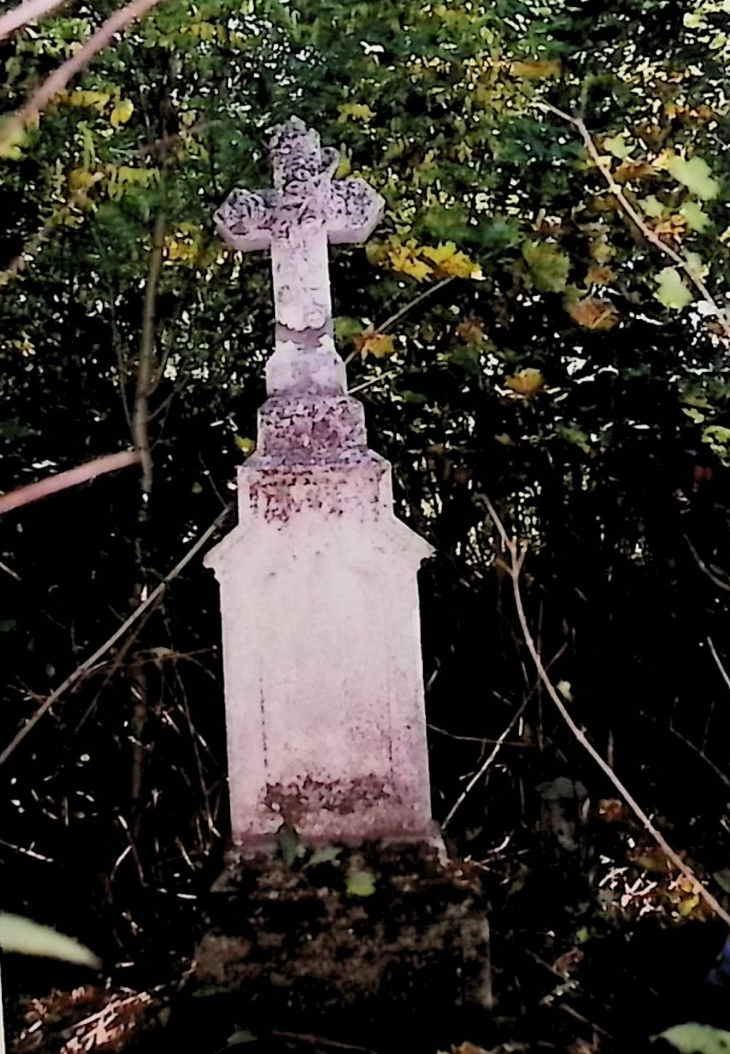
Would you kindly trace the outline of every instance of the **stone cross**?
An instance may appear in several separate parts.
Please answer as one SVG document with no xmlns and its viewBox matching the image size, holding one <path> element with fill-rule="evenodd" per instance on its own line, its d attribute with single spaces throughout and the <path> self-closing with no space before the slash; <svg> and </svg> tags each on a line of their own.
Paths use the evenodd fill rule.
<svg viewBox="0 0 730 1054">
<path fill-rule="evenodd" d="M 281 371 L 280 385 L 284 388 L 315 386 L 344 390 L 344 371 L 332 345 L 333 328 L 328 259 L 328 243 L 364 242 L 382 217 L 384 201 L 364 180 L 354 178 L 332 181 L 338 162 L 337 150 L 320 147 L 320 136 L 294 117 L 275 132 L 270 144 L 274 189 L 261 191 L 233 190 L 216 214 L 217 228 L 224 239 L 241 251 L 270 249 L 273 272 L 277 355 L 272 364 L 273 372 Z"/>
<path fill-rule="evenodd" d="M 205 557 L 220 579 L 232 835 L 234 844 L 244 854 L 267 846 L 283 823 L 295 828 L 305 842 L 354 842 L 384 837 L 405 841 L 431 838 L 431 818 L 416 570 L 432 549 L 394 516 L 390 464 L 367 448 L 363 406 L 347 394 L 344 366 L 333 345 L 327 254 L 327 241 L 364 241 L 382 213 L 382 200 L 360 179 L 333 180 L 337 152 L 321 148 L 318 135 L 295 119 L 278 128 L 271 145 L 275 190 L 259 193 L 235 190 L 216 215 L 222 235 L 241 250 L 271 251 L 277 324 L 276 348 L 267 366 L 267 399 L 259 412 L 257 450 L 238 470 L 239 525 Z"/>
</svg>

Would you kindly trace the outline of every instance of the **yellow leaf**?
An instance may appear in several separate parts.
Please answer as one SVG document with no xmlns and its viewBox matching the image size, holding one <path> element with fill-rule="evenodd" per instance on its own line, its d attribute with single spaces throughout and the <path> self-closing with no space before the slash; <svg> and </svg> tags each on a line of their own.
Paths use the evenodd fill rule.
<svg viewBox="0 0 730 1054">
<path fill-rule="evenodd" d="M 568 313 L 575 322 L 588 329 L 595 330 L 607 330 L 612 328 L 618 320 L 618 315 L 616 309 L 610 302 L 597 297 L 588 296 L 577 301 L 568 308 Z"/>
<path fill-rule="evenodd" d="M 347 895 L 363 897 L 372 895 L 376 890 L 375 877 L 371 872 L 363 870 L 353 872 L 347 876 L 345 888 Z"/>
<path fill-rule="evenodd" d="M 236 435 L 234 440 L 237 447 L 247 456 L 251 455 L 254 451 L 256 447 L 256 444 L 254 440 Z"/>
<path fill-rule="evenodd" d="M 344 124 L 348 119 L 357 120 L 361 120 L 367 123 L 375 117 L 375 113 L 367 104 L 357 103 L 346 103 L 338 106 L 339 116 L 338 121 Z"/>
<path fill-rule="evenodd" d="M 415 255 L 411 247 L 400 245 L 391 250 L 388 254 L 389 263 L 393 270 L 399 271 L 407 274 L 419 281 L 429 277 L 433 274 L 432 269 L 422 260 Z"/>
<path fill-rule="evenodd" d="M 355 338 L 354 343 L 356 348 L 364 358 L 367 354 L 371 354 L 378 359 L 386 356 L 395 352 L 395 342 L 393 336 L 379 333 L 371 330 L 366 330 L 360 336 Z"/>
<path fill-rule="evenodd" d="M 424 247 L 421 251 L 421 255 L 432 261 L 437 267 L 439 271 L 448 276 L 468 278 L 480 276 L 481 272 L 478 266 L 463 253 L 457 250 L 454 242 L 448 242 L 437 247 Z"/>
<path fill-rule="evenodd" d="M 110 94 L 106 92 L 87 90 L 74 90 L 69 95 L 66 101 L 73 107 L 92 108 L 100 112 L 103 110 L 111 98 Z"/>
<path fill-rule="evenodd" d="M 505 380 L 506 385 L 512 390 L 518 394 L 529 398 L 542 390 L 545 383 L 544 377 L 540 370 L 533 368 L 524 368 L 516 372 Z"/>
<path fill-rule="evenodd" d="M 23 148 L 27 145 L 28 137 L 26 129 L 23 122 L 13 115 L 9 115 L 0 126 L 0 158 L 6 158 L 10 160 L 20 160 L 23 156 Z"/>
<path fill-rule="evenodd" d="M 551 78 L 560 76 L 561 70 L 561 64 L 559 60 L 534 60 L 530 61 L 517 61 L 512 63 L 510 69 L 513 75 L 520 78 L 531 80 Z"/>
<path fill-rule="evenodd" d="M 116 127 L 127 123 L 133 114 L 134 106 L 130 99 L 119 101 L 112 111 L 110 118 L 112 126 Z"/>
</svg>

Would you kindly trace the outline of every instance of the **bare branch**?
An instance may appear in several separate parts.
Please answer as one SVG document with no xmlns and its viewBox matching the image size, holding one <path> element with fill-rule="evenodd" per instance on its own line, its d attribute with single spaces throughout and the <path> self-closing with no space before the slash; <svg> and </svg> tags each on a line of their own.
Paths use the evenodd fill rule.
<svg viewBox="0 0 730 1054">
<path fill-rule="evenodd" d="M 19 5 L 0 16 L 0 42 L 32 21 L 45 17 L 67 2 L 67 0 L 24 0 Z"/>
<path fill-rule="evenodd" d="M 520 576 L 525 554 L 516 538 L 510 538 L 491 502 L 485 497 L 485 502 L 491 518 L 503 541 L 509 560 L 504 566 L 512 581 L 514 599 L 522 635 L 539 677 L 563 719 L 576 739 L 607 777 L 666 856 L 680 873 L 691 882 L 694 890 L 713 912 L 730 927 L 730 915 L 711 892 L 700 881 L 692 870 L 667 841 L 618 776 L 589 741 L 584 731 L 575 723 L 564 702 L 550 678 L 544 666 L 528 624 L 521 591 Z"/>
<path fill-rule="evenodd" d="M 42 113 L 53 98 L 66 87 L 69 80 L 84 69 L 91 59 L 108 45 L 116 34 L 125 30 L 130 23 L 146 15 L 161 0 L 132 0 L 132 2 L 114 12 L 86 42 L 63 63 L 40 85 L 22 108 L 0 128 L 0 150 L 14 140 L 20 131 Z"/>
<path fill-rule="evenodd" d="M 27 722 L 16 734 L 12 740 L 0 753 L 0 766 L 6 762 L 20 744 L 57 701 L 84 676 L 148 609 L 162 597 L 169 583 L 180 574 L 187 565 L 207 543 L 234 507 L 230 503 L 219 515 L 181 559 L 157 586 L 114 633 L 87 659 L 68 676 L 43 702 Z"/>
<path fill-rule="evenodd" d="M 160 211 L 155 222 L 152 246 L 150 253 L 141 332 L 134 405 L 131 424 L 132 437 L 142 464 L 142 484 L 143 500 L 148 500 L 152 487 L 152 462 L 149 435 L 149 397 L 153 390 L 156 382 L 153 369 L 155 356 L 155 312 L 158 286 L 162 263 L 166 219 L 164 213 Z"/>
<path fill-rule="evenodd" d="M 19 488 L 0 497 L 0 515 L 69 488 L 91 480 L 100 475 L 130 466 L 141 460 L 137 451 L 123 451 L 117 453 L 103 456 L 72 469 L 56 474 L 45 479 Z"/>
<path fill-rule="evenodd" d="M 577 129 L 589 154 L 624 212 L 630 219 L 648 242 L 669 259 L 684 273 L 716 315 L 725 337 L 730 338 L 730 324 L 727 311 L 721 308 L 712 295 L 701 276 L 689 260 L 683 257 L 661 239 L 647 224 L 628 199 L 620 185 L 616 183 L 610 168 L 603 159 L 582 118 L 574 116 L 544 101 L 539 101 L 536 106 L 552 113 L 571 124 Z"/>
</svg>

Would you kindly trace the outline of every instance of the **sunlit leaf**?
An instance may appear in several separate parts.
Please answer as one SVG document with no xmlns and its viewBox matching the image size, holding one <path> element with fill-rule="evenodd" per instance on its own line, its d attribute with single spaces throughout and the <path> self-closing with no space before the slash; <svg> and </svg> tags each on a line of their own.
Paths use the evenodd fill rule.
<svg viewBox="0 0 730 1054">
<path fill-rule="evenodd" d="M 712 199 L 718 196 L 720 189 L 720 183 L 712 177 L 710 167 L 704 159 L 697 156 L 688 159 L 677 156 L 672 156 L 667 159 L 666 166 L 672 177 L 685 186 L 700 199 Z"/>
<path fill-rule="evenodd" d="M 346 883 L 346 893 L 351 896 L 366 897 L 371 895 L 376 892 L 375 876 L 370 872 L 366 870 L 360 870 L 351 873 L 347 876 Z"/>
<path fill-rule="evenodd" d="M 628 157 L 632 151 L 632 147 L 628 142 L 626 133 L 621 133 L 615 136 L 604 138 L 602 142 L 602 148 L 609 151 L 615 157 L 622 160 Z"/>
<path fill-rule="evenodd" d="M 682 1054 L 730 1054 L 730 1033 L 712 1026 L 693 1022 L 674 1026 L 661 1033 L 658 1038 L 662 1038 Z"/>
<path fill-rule="evenodd" d="M 680 209 L 680 213 L 685 219 L 689 228 L 694 231 L 702 232 L 712 225 L 712 220 L 695 201 L 686 201 Z"/>
<path fill-rule="evenodd" d="M 354 340 L 355 347 L 360 353 L 363 358 L 369 354 L 377 358 L 382 358 L 395 352 L 395 339 L 392 335 L 380 333 L 370 330 L 364 332 Z"/>
<path fill-rule="evenodd" d="M 541 370 L 534 368 L 524 368 L 516 372 L 506 379 L 505 383 L 510 389 L 518 394 L 526 397 L 530 397 L 538 393 L 544 388 L 545 380 Z"/>
<path fill-rule="evenodd" d="M 685 283 L 680 273 L 676 267 L 666 267 L 660 271 L 656 277 L 657 289 L 654 293 L 654 297 L 667 308 L 674 310 L 681 310 L 688 306 L 693 301 L 694 297 L 691 291 Z"/>
<path fill-rule="evenodd" d="M 134 111 L 134 106 L 131 100 L 127 99 L 118 102 L 113 109 L 110 116 L 110 122 L 115 127 L 127 123 L 130 119 Z"/>
<path fill-rule="evenodd" d="M 43 925 L 24 917 L 0 911 L 0 948 L 4 952 L 51 958 L 96 969 L 101 965 L 99 958 L 89 949 L 73 938 L 60 933 L 50 927 Z"/>
</svg>

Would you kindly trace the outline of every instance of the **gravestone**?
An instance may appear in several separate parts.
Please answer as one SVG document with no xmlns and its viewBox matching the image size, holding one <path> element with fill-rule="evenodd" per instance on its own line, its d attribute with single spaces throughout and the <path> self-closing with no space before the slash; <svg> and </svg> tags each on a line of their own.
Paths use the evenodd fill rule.
<svg viewBox="0 0 730 1054">
<path fill-rule="evenodd" d="M 275 349 L 266 367 L 267 399 L 259 411 L 257 450 L 238 470 L 239 525 L 205 557 L 220 581 L 232 839 L 242 852 L 268 847 L 284 823 L 308 843 L 426 840 L 432 836 L 416 571 L 432 549 L 394 515 L 390 464 L 367 448 L 363 406 L 348 394 L 344 365 L 334 346 L 328 263 L 328 243 L 364 242 L 380 220 L 384 201 L 362 179 L 334 179 L 338 152 L 321 146 L 318 134 L 294 118 L 277 129 L 271 141 L 274 189 L 257 193 L 234 189 L 217 214 L 217 226 L 224 239 L 243 252 L 265 250 L 271 254 L 276 322 Z"/>
</svg>

